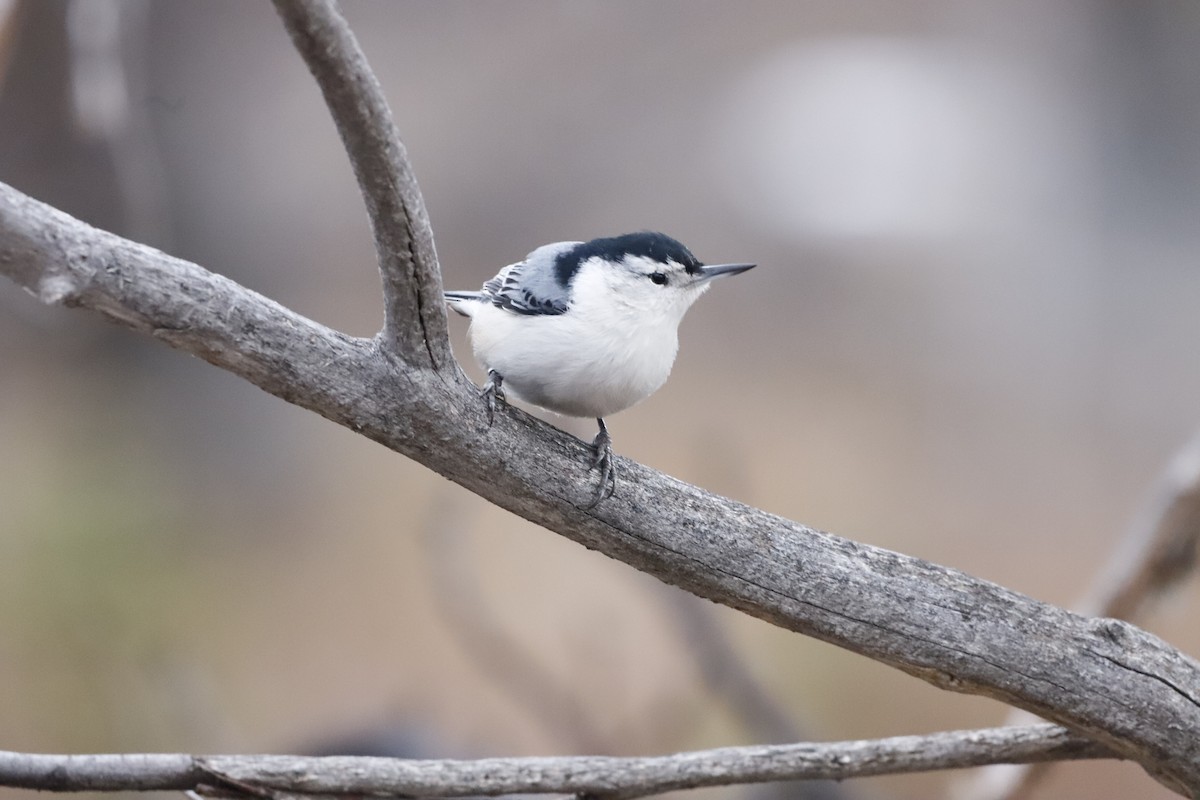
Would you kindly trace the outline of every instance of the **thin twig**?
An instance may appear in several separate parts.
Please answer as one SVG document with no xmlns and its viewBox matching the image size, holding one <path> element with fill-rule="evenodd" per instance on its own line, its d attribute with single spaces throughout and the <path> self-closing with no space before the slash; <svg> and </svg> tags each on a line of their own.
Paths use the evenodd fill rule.
<svg viewBox="0 0 1200 800">
<path fill-rule="evenodd" d="M 1191 573 L 1196 564 L 1198 543 L 1200 539 L 1200 435 L 1199 431 L 1173 458 L 1162 474 L 1145 508 L 1131 526 L 1125 538 L 1088 592 L 1088 598 L 1079 604 L 1078 612 L 1089 616 L 1110 617 L 1134 623 L 1149 613 L 1154 604 Z M 956 794 L 960 800 L 1028 800 L 1053 767 L 1050 762 L 1015 766 L 997 766 L 979 772 Z M 1008 725 L 1024 725 L 1039 718 L 1015 708 L 1004 721 Z"/>
<path fill-rule="evenodd" d="M 248 791 L 438 797 L 524 793 L 584 794 L 616 800 L 625 800 L 682 789 L 787 780 L 836 779 L 960 768 L 996 763 L 1113 758 L 1112 751 L 1056 725 L 1042 724 L 1019 728 L 1011 727 L 859 741 L 724 748 L 654 757 L 568 757 L 494 758 L 475 760 L 418 760 L 366 757 L 230 756 L 195 757 L 181 754 L 113 755 L 48 755 L 0 751 L 0 785 L 51 791 L 134 791 L 195 789 L 203 784 Z"/>
<path fill-rule="evenodd" d="M 320 87 L 350 159 L 370 216 L 383 284 L 385 323 L 380 336 L 383 346 L 413 364 L 430 366 L 438 370 L 455 365 L 449 346 L 440 272 L 431 228 L 421 194 L 383 92 L 349 26 L 332 0 L 273 0 L 276 8 L 297 48 Z"/>
</svg>

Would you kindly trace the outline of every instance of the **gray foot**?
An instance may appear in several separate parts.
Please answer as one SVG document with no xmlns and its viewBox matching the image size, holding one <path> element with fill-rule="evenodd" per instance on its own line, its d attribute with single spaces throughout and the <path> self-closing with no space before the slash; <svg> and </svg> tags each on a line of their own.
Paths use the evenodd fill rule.
<svg viewBox="0 0 1200 800">
<path fill-rule="evenodd" d="M 497 400 L 503 401 L 505 397 L 502 386 L 503 382 L 503 375 L 492 369 L 488 369 L 488 375 L 489 381 L 485 384 L 479 395 L 485 400 L 487 410 L 489 426 L 493 424 Z"/>
<path fill-rule="evenodd" d="M 600 475 L 598 491 L 593 501 L 587 509 L 594 508 L 603 500 L 614 495 L 616 488 L 616 471 L 611 437 L 603 420 L 598 418 L 599 431 L 592 443 L 594 454 L 591 468 L 599 471 Z"/>
</svg>

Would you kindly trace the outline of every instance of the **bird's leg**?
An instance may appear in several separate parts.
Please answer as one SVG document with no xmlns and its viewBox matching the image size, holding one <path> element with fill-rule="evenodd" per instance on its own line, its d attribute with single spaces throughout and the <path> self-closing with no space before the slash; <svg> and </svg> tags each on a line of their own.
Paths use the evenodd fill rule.
<svg viewBox="0 0 1200 800">
<path fill-rule="evenodd" d="M 489 379 L 480 392 L 480 396 L 485 399 L 488 417 L 489 427 L 493 423 L 497 400 L 504 400 L 505 396 L 502 388 L 503 382 L 503 378 L 501 374 L 493 369 L 488 369 L 487 375 Z"/>
<path fill-rule="evenodd" d="M 615 494 L 616 486 L 616 469 L 611 445 L 612 441 L 603 419 L 597 418 L 599 431 L 592 443 L 594 454 L 591 469 L 599 469 L 600 475 L 599 488 L 596 496 L 589 508 L 593 508 L 606 498 Z"/>
</svg>

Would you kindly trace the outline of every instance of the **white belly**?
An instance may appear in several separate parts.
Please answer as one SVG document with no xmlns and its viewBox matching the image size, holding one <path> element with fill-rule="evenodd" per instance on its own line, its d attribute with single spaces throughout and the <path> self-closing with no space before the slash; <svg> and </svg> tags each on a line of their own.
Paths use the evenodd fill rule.
<svg viewBox="0 0 1200 800">
<path fill-rule="evenodd" d="M 494 369 L 503 376 L 505 391 L 522 400 L 561 414 L 579 417 L 607 417 L 644 400 L 666 381 L 675 358 L 678 342 L 675 324 L 648 326 L 608 319 L 599 324 L 583 315 L 519 316 L 487 304 L 474 313 L 469 336 L 477 359 L 485 369 Z"/>
</svg>

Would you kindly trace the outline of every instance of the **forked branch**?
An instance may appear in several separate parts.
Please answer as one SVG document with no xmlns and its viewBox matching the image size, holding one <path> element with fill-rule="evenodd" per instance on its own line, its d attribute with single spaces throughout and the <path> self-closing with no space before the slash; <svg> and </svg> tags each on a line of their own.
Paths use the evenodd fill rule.
<svg viewBox="0 0 1200 800">
<path fill-rule="evenodd" d="M 349 27 L 332 2 L 321 0 L 275 0 L 275 6 L 297 49 L 319 85 L 349 157 L 369 213 L 383 285 L 386 321 L 381 336 L 383 344 L 414 365 L 448 368 L 454 364 L 447 337 L 447 321 L 433 236 L 422 196 L 381 87 Z"/>
</svg>

